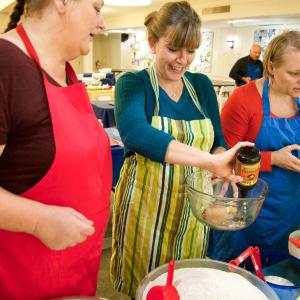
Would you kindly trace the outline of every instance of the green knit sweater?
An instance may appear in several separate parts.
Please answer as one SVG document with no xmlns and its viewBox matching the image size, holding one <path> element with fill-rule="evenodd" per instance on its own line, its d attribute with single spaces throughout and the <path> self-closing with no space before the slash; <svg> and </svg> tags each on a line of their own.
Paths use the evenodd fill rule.
<svg viewBox="0 0 300 300">
<path fill-rule="evenodd" d="M 170 142 L 174 137 L 159 130 L 151 126 L 151 119 L 154 114 L 155 102 L 155 96 L 150 81 L 149 73 L 145 70 L 133 73 L 126 73 L 118 79 L 115 90 L 115 115 L 117 127 L 125 147 L 125 156 L 129 156 L 136 152 L 155 161 L 164 162 L 167 148 Z M 185 75 L 194 87 L 201 105 L 206 115 L 211 119 L 215 133 L 213 148 L 221 146 L 226 148 L 226 144 L 222 133 L 216 96 L 214 89 L 210 80 L 204 74 L 186 72 Z M 178 102 L 173 101 L 161 87 L 159 90 L 159 98 L 160 108 L 159 115 L 178 120 L 184 120 L 188 121 L 203 118 L 193 102 L 185 86 L 182 95 Z"/>
</svg>

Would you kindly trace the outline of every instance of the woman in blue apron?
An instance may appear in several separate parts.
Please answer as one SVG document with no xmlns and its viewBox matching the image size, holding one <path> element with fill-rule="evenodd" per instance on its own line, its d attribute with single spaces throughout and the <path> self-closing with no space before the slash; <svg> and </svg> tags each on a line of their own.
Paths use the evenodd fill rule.
<svg viewBox="0 0 300 300">
<path fill-rule="evenodd" d="M 244 138 L 255 141 L 256 146 L 262 151 L 262 162 L 260 178 L 266 181 L 269 186 L 269 194 L 256 221 L 249 227 L 241 231 L 233 232 L 211 231 L 209 254 L 211 258 L 227 261 L 236 257 L 249 246 L 256 245 L 262 250 L 272 250 L 288 253 L 288 237 L 291 232 L 300 228 L 300 123 L 299 100 L 300 92 L 300 32 L 291 31 L 282 34 L 274 38 L 269 45 L 264 56 L 264 78 L 258 80 L 236 90 L 225 105 L 222 115 L 222 123 L 224 134 L 229 146 Z M 233 113 L 236 117 L 232 121 Z"/>
</svg>

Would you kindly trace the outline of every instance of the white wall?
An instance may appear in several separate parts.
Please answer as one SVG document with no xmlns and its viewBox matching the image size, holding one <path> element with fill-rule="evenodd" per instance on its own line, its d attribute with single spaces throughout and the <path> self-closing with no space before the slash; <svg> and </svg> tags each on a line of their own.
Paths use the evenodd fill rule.
<svg viewBox="0 0 300 300">
<path fill-rule="evenodd" d="M 76 73 L 83 73 L 84 71 L 84 67 L 83 58 L 84 57 L 80 56 L 74 60 L 70 62 Z"/>
<path fill-rule="evenodd" d="M 117 69 L 121 68 L 121 34 L 114 34 L 105 35 L 101 34 L 95 36 L 92 44 L 91 45 L 91 50 L 88 55 L 79 57 L 71 62 L 73 67 L 77 73 L 92 72 L 99 72 L 96 68 L 96 61 L 99 60 L 101 68 L 112 68 Z"/>
<path fill-rule="evenodd" d="M 132 58 L 131 49 L 128 43 L 129 42 L 122 42 L 121 45 L 121 69 L 131 69 L 135 67 L 131 64 L 131 62 Z"/>
<path fill-rule="evenodd" d="M 109 66 L 114 69 L 116 69 L 120 68 L 121 64 L 121 34 L 117 33 L 113 34 L 111 34 L 109 41 L 109 45 L 110 49 L 109 54 Z"/>
<path fill-rule="evenodd" d="M 223 20 L 246 18 L 252 18 L 273 16 L 284 16 L 300 14 L 300 7 L 299 0 L 223 0 L 188 0 L 199 14 L 202 20 L 202 21 Z M 139 27 L 143 26 L 144 19 L 147 14 L 159 8 L 164 3 L 169 2 L 166 0 L 159 1 L 152 1 L 154 6 L 137 7 L 133 9 L 128 7 L 121 8 L 121 12 L 116 10 L 113 15 L 109 7 L 104 7 L 104 18 L 108 29 L 129 28 Z M 202 15 L 202 8 L 209 8 L 224 5 L 230 5 L 230 12 L 226 13 L 215 13 L 206 15 Z"/>
<path fill-rule="evenodd" d="M 212 71 L 208 74 L 212 77 L 228 77 L 228 74 L 232 66 L 240 57 L 245 56 L 249 54 L 249 50 L 253 42 L 253 38 L 255 27 L 242 27 L 238 28 L 216 29 L 215 28 L 214 33 L 213 56 L 212 61 Z M 226 42 L 228 39 L 230 40 L 234 39 L 235 43 L 233 49 L 229 48 Z"/>
<path fill-rule="evenodd" d="M 299 25 L 296 24 L 287 26 L 252 26 L 238 27 L 234 26 L 226 28 L 213 29 L 205 28 L 205 30 L 214 32 L 212 67 L 211 72 L 206 74 L 210 76 L 209 77 L 217 79 L 229 79 L 228 75 L 232 66 L 236 61 L 238 59 L 249 54 L 250 47 L 253 43 L 255 29 L 279 28 L 288 29 L 300 28 L 300 19 L 299 21 Z M 111 41 L 104 44 L 94 46 L 100 48 L 102 53 L 106 53 L 106 60 L 107 62 L 111 61 L 111 65 L 104 66 L 120 69 L 138 69 L 140 68 L 131 64 L 131 51 L 129 43 L 124 42 L 120 44 L 120 52 L 117 51 L 118 48 L 116 44 L 117 40 Z M 234 49 L 228 47 L 226 42 L 229 39 L 235 39 Z M 112 51 L 111 45 L 114 45 L 114 51 Z M 108 41 L 113 37 L 107 37 Z"/>
<path fill-rule="evenodd" d="M 121 33 L 114 33 L 106 35 L 102 34 L 97 35 L 94 39 L 93 46 L 93 65 L 94 71 L 96 71 L 95 67 L 95 63 L 98 59 L 100 62 L 101 68 L 108 68 L 121 69 Z"/>
<path fill-rule="evenodd" d="M 255 28 L 250 27 L 244 28 L 235 29 L 237 28 L 224 29 L 219 29 L 209 30 L 214 32 L 213 50 L 212 65 L 212 69 L 210 73 L 207 74 L 211 77 L 223 79 L 228 79 L 228 74 L 233 63 L 239 58 L 248 54 L 252 43 Z M 120 56 L 121 60 L 121 64 L 115 68 L 128 69 L 140 69 L 142 68 L 131 64 L 132 57 L 131 50 L 129 43 L 123 42 L 121 45 L 121 52 Z M 227 47 L 226 40 L 233 35 L 236 37 L 235 48 L 231 49 Z"/>
<path fill-rule="evenodd" d="M 215 20 L 223 20 L 274 16 L 293 16 L 300 15 L 300 7 L 299 0 L 200 0 L 188 0 L 201 16 L 203 22 Z M 213 56 L 212 70 L 209 76 L 222 77 L 227 77 L 230 69 L 234 62 L 239 58 L 248 54 L 253 40 L 253 34 L 254 30 L 263 27 L 233 27 L 231 28 L 213 29 L 214 33 Z M 110 34 L 107 36 L 101 35 L 97 35 L 94 41 L 92 54 L 85 58 L 81 57 L 72 62 L 77 72 L 88 72 L 95 71 L 95 61 L 100 59 L 101 67 L 109 67 L 119 69 L 137 68 L 130 64 L 131 58 L 131 54 L 128 48 L 121 46 L 120 38 L 120 34 Z M 104 15 L 106 23 L 108 29 L 115 28 L 123 28 L 142 27 L 144 19 L 147 13 L 157 8 L 167 1 L 153 1 L 157 7 L 138 7 L 133 10 L 132 8 L 124 8 L 115 15 L 109 15 L 108 7 Z M 223 13 L 208 15 L 202 15 L 202 9 L 221 5 L 231 5 L 231 11 L 228 13 Z M 0 12 L 0 33 L 4 30 L 9 20 L 8 15 L 9 8 L 6 12 Z M 234 49 L 229 49 L 226 45 L 227 37 L 233 34 L 237 35 L 237 41 Z M 106 7 L 102 10 L 105 11 Z"/>
<path fill-rule="evenodd" d="M 262 26 L 234 27 L 227 29 L 214 29 L 213 59 L 212 60 L 212 70 L 210 74 L 209 73 L 210 77 L 228 77 L 228 72 L 229 74 L 231 68 L 236 61 L 238 59 L 249 54 L 250 47 L 253 43 L 254 34 L 255 30 L 261 29 L 274 28 L 291 29 L 300 28 L 300 19 L 299 21 L 299 25 L 296 24 L 287 26 L 288 25 L 282 26 L 279 25 L 275 26 Z M 225 41 L 232 38 L 232 36 L 235 40 L 235 45 L 233 49 L 228 48 Z"/>
<path fill-rule="evenodd" d="M 6 28 L 9 21 L 9 17 L 8 13 L 0 12 L 0 33 L 2 33 Z"/>
</svg>

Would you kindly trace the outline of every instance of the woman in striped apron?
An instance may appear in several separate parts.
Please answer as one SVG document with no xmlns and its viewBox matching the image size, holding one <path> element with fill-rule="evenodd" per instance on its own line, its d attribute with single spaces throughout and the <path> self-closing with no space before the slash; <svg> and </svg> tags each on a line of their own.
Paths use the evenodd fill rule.
<svg viewBox="0 0 300 300">
<path fill-rule="evenodd" d="M 127 73 L 118 80 L 115 92 L 116 122 L 126 149 L 126 157 L 116 189 L 113 213 L 113 238 L 111 266 L 111 276 L 114 288 L 130 296 L 135 297 L 136 288 L 145 275 L 154 268 L 167 262 L 172 258 L 176 260 L 188 258 L 203 258 L 206 254 L 209 228 L 197 221 L 191 212 L 184 188 L 186 175 L 198 170 L 203 173 L 202 189 L 206 191 L 207 170 L 227 178 L 237 179 L 232 173 L 231 161 L 238 147 L 246 143 L 238 145 L 230 152 L 213 156 L 208 152 L 225 150 L 225 144 L 220 126 L 216 97 L 212 84 L 206 76 L 201 74 L 193 74 L 185 71 L 194 59 L 196 49 L 200 43 L 200 18 L 187 2 L 173 2 L 165 4 L 158 12 L 151 13 L 145 21 L 148 31 L 150 47 L 156 56 L 155 64 L 152 68 L 135 73 Z M 214 165 L 219 160 L 218 168 Z"/>
</svg>

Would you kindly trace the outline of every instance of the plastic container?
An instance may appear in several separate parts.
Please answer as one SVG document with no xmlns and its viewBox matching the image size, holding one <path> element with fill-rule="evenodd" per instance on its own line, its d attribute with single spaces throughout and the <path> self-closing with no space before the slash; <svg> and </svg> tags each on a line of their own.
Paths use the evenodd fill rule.
<svg viewBox="0 0 300 300">
<path fill-rule="evenodd" d="M 239 230 L 247 227 L 254 222 L 258 215 L 268 192 L 268 185 L 263 180 L 259 179 L 254 187 L 247 191 L 239 189 L 238 197 L 234 197 L 232 187 L 233 186 L 229 185 L 227 191 L 223 196 L 223 182 L 221 181 L 214 185 L 211 193 L 206 193 L 202 192 L 203 183 L 202 182 L 203 174 L 200 172 L 196 172 L 187 176 L 186 181 L 186 189 L 188 200 L 190 204 L 192 212 L 198 220 L 218 230 L 228 230 L 230 231 Z"/>
<path fill-rule="evenodd" d="M 270 300 L 279 300 L 278 296 L 274 292 L 266 283 L 251 273 L 241 268 L 234 266 L 230 266 L 230 270 L 228 264 L 223 262 L 211 260 L 203 259 L 186 259 L 186 260 L 175 261 L 175 270 L 185 268 L 210 268 L 227 272 L 233 272 L 238 274 L 242 276 L 246 279 L 256 287 Z M 145 293 L 150 282 L 154 280 L 161 275 L 167 272 L 168 268 L 168 263 L 159 267 L 148 274 L 143 280 L 140 284 L 137 290 L 136 295 L 136 300 L 142 300 Z M 176 280 L 176 270 L 175 272 L 175 276 L 174 280 Z M 234 288 L 234 285 L 231 287 Z"/>
<path fill-rule="evenodd" d="M 279 252 L 265 251 L 261 253 L 261 260 L 263 271 L 264 276 L 266 277 L 266 281 L 270 287 L 274 290 L 281 300 L 296 300 L 300 295 L 300 260 L 297 259 L 287 254 L 281 253 Z M 294 284 L 294 286 L 290 286 L 272 283 L 268 281 L 268 276 L 275 276 L 283 278 L 289 281 Z"/>
</svg>

